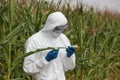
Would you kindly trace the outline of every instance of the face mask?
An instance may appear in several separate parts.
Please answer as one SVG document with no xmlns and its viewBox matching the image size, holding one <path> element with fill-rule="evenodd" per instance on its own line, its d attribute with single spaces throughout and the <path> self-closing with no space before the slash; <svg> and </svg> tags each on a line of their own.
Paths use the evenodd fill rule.
<svg viewBox="0 0 120 80">
<path fill-rule="evenodd" d="M 62 26 L 56 26 L 53 30 L 53 36 L 56 37 L 60 36 L 63 31 L 67 28 L 67 24 L 66 24 Z"/>
</svg>

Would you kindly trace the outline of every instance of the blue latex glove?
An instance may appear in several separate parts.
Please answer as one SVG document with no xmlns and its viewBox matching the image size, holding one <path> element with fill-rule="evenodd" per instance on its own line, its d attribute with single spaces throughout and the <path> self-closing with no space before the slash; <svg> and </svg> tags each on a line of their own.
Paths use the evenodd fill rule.
<svg viewBox="0 0 120 80">
<path fill-rule="evenodd" d="M 72 56 L 75 51 L 75 48 L 73 47 L 68 46 L 68 48 L 66 48 L 67 56 L 68 57 Z"/>
<path fill-rule="evenodd" d="M 57 57 L 59 50 L 60 49 L 56 50 L 53 50 L 49 51 L 45 58 L 48 62 L 56 58 L 57 58 Z"/>
</svg>

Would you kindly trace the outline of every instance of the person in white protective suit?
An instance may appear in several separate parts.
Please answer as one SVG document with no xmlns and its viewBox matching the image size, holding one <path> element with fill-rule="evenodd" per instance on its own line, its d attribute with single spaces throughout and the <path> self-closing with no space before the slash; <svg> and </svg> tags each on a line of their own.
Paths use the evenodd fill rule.
<svg viewBox="0 0 120 80">
<path fill-rule="evenodd" d="M 57 47 L 59 48 L 56 50 L 53 49 L 41 51 L 33 54 L 29 56 L 25 57 L 23 65 L 23 70 L 27 73 L 33 76 L 37 80 L 66 80 L 65 75 L 65 71 L 71 70 L 74 69 L 75 65 L 75 48 L 71 46 L 71 45 L 68 38 L 62 33 L 67 27 L 67 20 L 65 16 L 60 12 L 54 12 L 49 15 L 45 24 L 43 28 L 38 32 L 33 35 L 26 41 L 25 49 L 26 51 L 24 52 L 28 53 L 28 52 L 43 48 L 52 47 Z M 66 48 L 60 48 L 58 47 L 64 47 Z"/>
</svg>

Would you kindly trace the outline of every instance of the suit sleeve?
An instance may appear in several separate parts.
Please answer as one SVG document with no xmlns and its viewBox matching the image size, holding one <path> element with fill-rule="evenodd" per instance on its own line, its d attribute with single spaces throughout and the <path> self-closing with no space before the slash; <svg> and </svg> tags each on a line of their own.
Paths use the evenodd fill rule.
<svg viewBox="0 0 120 80">
<path fill-rule="evenodd" d="M 63 58 L 64 62 L 63 60 L 64 65 L 63 63 L 64 67 L 65 72 L 66 71 L 74 69 L 75 65 L 75 54 L 74 54 L 70 57 L 65 56 L 64 60 Z"/>
<path fill-rule="evenodd" d="M 41 51 L 41 52 L 35 53 L 29 56 L 25 57 L 23 65 L 23 69 L 26 73 L 31 74 L 35 74 L 41 71 L 44 67 L 44 65 L 45 67 L 48 63 L 44 57 L 42 54 L 41 56 L 42 52 L 43 52 L 45 51 Z M 25 53 L 29 53 L 28 52 L 36 50 L 36 46 L 34 42 L 35 41 L 29 40 L 26 42 L 25 49 Z"/>
<path fill-rule="evenodd" d="M 67 52 L 65 52 L 65 57 L 64 55 L 63 62 L 64 70 L 66 71 L 74 69 L 75 65 L 76 57 L 75 56 L 75 52 L 71 57 L 67 57 Z M 64 43 L 65 43 L 66 47 L 71 46 L 69 39 L 64 35 L 62 38 Z"/>
</svg>

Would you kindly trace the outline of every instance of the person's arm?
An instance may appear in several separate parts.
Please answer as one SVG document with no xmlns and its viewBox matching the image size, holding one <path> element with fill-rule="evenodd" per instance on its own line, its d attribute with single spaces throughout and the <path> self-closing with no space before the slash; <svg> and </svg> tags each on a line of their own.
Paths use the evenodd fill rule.
<svg viewBox="0 0 120 80">
<path fill-rule="evenodd" d="M 41 52 L 32 54 L 33 55 L 27 56 L 24 60 L 23 69 L 26 73 L 33 74 L 40 72 L 44 67 L 44 66 L 48 64 L 48 60 L 47 62 L 44 55 L 40 55 L 42 54 L 42 52 L 46 52 L 47 51 L 41 51 Z M 36 50 L 36 46 L 34 42 L 29 40 L 28 42 L 27 40 L 26 47 L 26 53 L 28 53 L 28 52 Z"/>
<path fill-rule="evenodd" d="M 63 59 L 62 58 L 63 62 L 64 70 L 66 71 L 74 69 L 75 65 L 76 57 L 75 58 L 75 53 L 74 53 L 69 57 L 68 58 L 67 53 L 66 51 Z M 66 47 L 71 46 L 69 39 L 63 34 L 62 33 L 62 37 L 61 37 L 63 41 L 66 46 Z"/>
<path fill-rule="evenodd" d="M 75 65 L 75 54 L 74 54 L 70 57 L 65 56 L 63 60 L 64 71 L 65 70 L 66 71 L 74 69 Z"/>
</svg>

